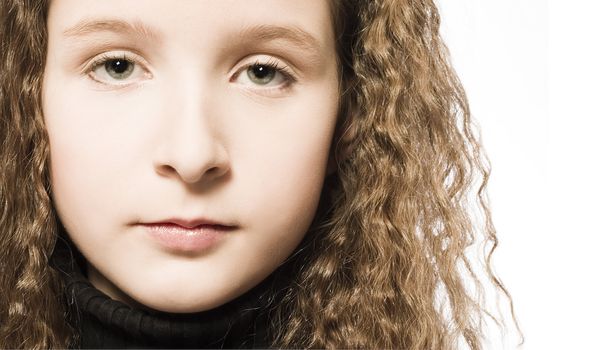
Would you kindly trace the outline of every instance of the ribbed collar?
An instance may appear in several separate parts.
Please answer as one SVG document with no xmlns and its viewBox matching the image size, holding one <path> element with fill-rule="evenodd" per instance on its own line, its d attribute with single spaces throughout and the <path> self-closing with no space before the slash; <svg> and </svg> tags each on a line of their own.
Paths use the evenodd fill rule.
<svg viewBox="0 0 600 350">
<path fill-rule="evenodd" d="M 121 302 L 114 300 L 96 288 L 89 282 L 84 273 L 85 260 L 72 242 L 61 237 L 57 242 L 52 258 L 53 266 L 62 273 L 65 283 L 65 294 L 70 320 L 80 336 L 79 346 L 83 348 L 122 348 L 126 347 L 163 348 L 243 348 L 268 347 L 266 307 L 271 301 L 268 292 L 272 286 L 270 277 L 238 298 L 215 309 L 203 312 L 190 314 L 179 314 L 133 308 Z"/>
</svg>

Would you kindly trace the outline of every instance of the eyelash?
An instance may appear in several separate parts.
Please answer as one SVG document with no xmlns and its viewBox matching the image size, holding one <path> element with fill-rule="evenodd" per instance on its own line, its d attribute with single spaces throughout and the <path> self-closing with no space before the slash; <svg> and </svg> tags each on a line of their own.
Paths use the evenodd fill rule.
<svg viewBox="0 0 600 350">
<path fill-rule="evenodd" d="M 297 80 L 294 75 L 291 71 L 289 67 L 284 65 L 280 65 L 278 61 L 273 59 L 274 58 L 270 58 L 266 61 L 261 61 L 257 59 L 253 64 L 248 64 L 239 69 L 232 77 L 231 79 L 235 79 L 242 73 L 248 70 L 249 68 L 257 66 L 263 66 L 273 70 L 277 73 L 281 74 L 285 82 L 279 86 L 274 87 L 258 88 L 254 89 L 257 90 L 265 91 L 280 90 L 284 90 L 290 88 Z"/>
<path fill-rule="evenodd" d="M 251 64 L 246 64 L 234 73 L 230 81 L 237 78 L 238 76 L 252 67 L 259 66 L 263 66 L 273 70 L 282 75 L 284 82 L 278 86 L 273 87 L 255 88 L 250 88 L 253 90 L 259 90 L 267 93 L 279 90 L 285 90 L 291 87 L 297 80 L 294 74 L 288 66 L 282 65 L 277 61 L 271 58 L 266 61 L 256 60 Z M 84 73 L 90 76 L 95 81 L 101 84 L 114 87 L 125 87 L 133 84 L 132 83 L 120 84 L 112 84 L 101 81 L 93 76 L 92 72 L 93 72 L 99 67 L 112 60 L 123 60 L 134 64 L 134 66 L 143 66 L 144 64 L 140 59 L 126 53 L 117 54 L 113 53 L 103 53 L 91 62 L 84 71 Z"/>
<path fill-rule="evenodd" d="M 122 87 L 131 85 L 131 83 L 127 84 L 110 84 L 96 79 L 92 73 L 99 67 L 105 64 L 109 61 L 114 60 L 123 60 L 129 62 L 134 63 L 135 66 L 142 66 L 143 64 L 139 59 L 135 57 L 125 53 L 118 54 L 112 53 L 103 53 L 92 61 L 84 70 L 84 73 L 91 77 L 95 81 L 101 84 L 109 86 L 113 86 Z"/>
</svg>

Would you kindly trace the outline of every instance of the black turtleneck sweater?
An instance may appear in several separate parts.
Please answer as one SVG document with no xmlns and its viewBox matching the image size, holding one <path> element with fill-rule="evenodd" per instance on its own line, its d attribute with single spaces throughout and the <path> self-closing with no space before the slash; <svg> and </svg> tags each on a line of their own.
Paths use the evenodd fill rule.
<svg viewBox="0 0 600 350">
<path fill-rule="evenodd" d="M 85 260 L 74 244 L 67 239 L 59 238 L 52 258 L 53 266 L 62 273 L 65 283 L 65 295 L 68 308 L 68 320 L 79 334 L 79 340 L 74 346 L 84 348 L 262 348 L 269 347 L 267 328 L 268 323 L 267 306 L 274 302 L 270 292 L 273 288 L 273 278 L 269 278 L 238 298 L 212 310 L 190 314 L 178 314 L 132 308 L 124 303 L 114 300 L 94 287 L 85 276 Z"/>
</svg>

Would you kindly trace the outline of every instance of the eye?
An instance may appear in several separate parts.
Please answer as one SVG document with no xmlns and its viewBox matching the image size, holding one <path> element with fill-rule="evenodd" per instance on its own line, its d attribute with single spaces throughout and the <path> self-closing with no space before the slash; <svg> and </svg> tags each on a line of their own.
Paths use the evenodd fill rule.
<svg viewBox="0 0 600 350">
<path fill-rule="evenodd" d="M 279 72 L 275 68 L 265 65 L 260 64 L 256 64 L 249 67 L 246 71 L 248 78 L 253 82 L 259 85 L 266 85 L 271 82 L 272 82 Z"/>
<path fill-rule="evenodd" d="M 292 84 L 295 80 L 292 74 L 286 66 L 280 66 L 276 61 L 270 61 L 262 63 L 257 61 L 253 64 L 246 66 L 234 76 L 238 83 L 255 87 L 272 88 L 285 88 Z"/>
<path fill-rule="evenodd" d="M 103 66 L 106 72 L 113 78 L 119 80 L 125 79 L 129 77 L 133 71 L 136 63 L 121 59 L 110 59 L 105 62 Z"/>
<path fill-rule="evenodd" d="M 93 79 L 101 83 L 109 85 L 124 85 L 132 80 L 138 80 L 147 74 L 135 58 L 130 57 L 126 54 L 120 54 L 108 53 L 102 55 L 93 61 L 89 66 L 91 67 L 87 72 Z"/>
</svg>

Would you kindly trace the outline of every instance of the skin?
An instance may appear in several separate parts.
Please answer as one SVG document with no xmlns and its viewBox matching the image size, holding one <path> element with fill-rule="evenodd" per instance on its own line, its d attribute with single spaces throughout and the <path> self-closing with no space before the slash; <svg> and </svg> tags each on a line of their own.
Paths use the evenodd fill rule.
<svg viewBox="0 0 600 350">
<path fill-rule="evenodd" d="M 143 0 L 53 0 L 48 15 L 48 53 L 44 76 L 43 107 L 50 143 L 52 198 L 62 224 L 88 261 L 88 276 L 92 284 L 113 298 L 131 304 L 169 312 L 197 312 L 217 307 L 248 291 L 274 271 L 298 246 L 314 217 L 327 170 L 332 164 L 329 156 L 338 110 L 338 74 L 329 4 L 321 0 L 169 1 Z M 236 226 L 208 249 L 184 252 L 169 249 L 152 239 L 140 222 L 155 222 L 175 217 L 189 218 L 204 217 Z M 128 33 L 115 25 L 93 28 L 76 36 L 71 29 L 83 20 L 120 20 L 150 27 L 154 35 Z M 296 41 L 276 35 L 259 38 L 251 36 L 258 25 L 300 29 L 315 39 L 310 50 Z M 249 65 L 272 62 L 294 74 L 294 81 L 289 83 L 278 73 L 267 83 L 251 79 Z M 91 68 L 90 63 L 103 54 L 112 55 L 113 63 L 124 56 L 138 61 L 129 75 L 116 75 L 103 64 Z"/>
</svg>

